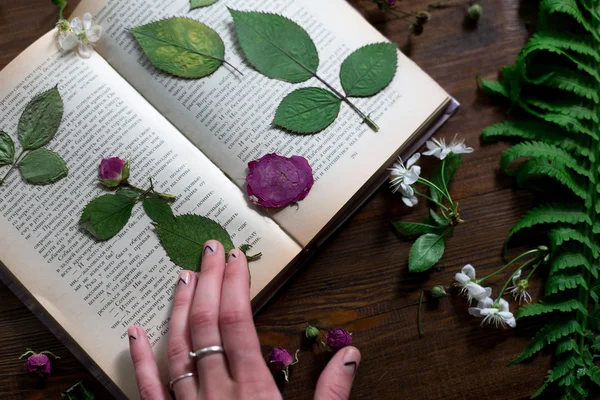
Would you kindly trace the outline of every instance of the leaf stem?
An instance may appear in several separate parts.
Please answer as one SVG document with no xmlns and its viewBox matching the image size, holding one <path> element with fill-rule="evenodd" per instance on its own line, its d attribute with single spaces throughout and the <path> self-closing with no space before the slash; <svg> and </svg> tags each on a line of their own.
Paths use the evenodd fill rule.
<svg viewBox="0 0 600 400">
<path fill-rule="evenodd" d="M 517 261 L 526 256 L 532 254 L 542 251 L 539 249 L 533 249 L 521 254 L 512 260 L 504 266 L 498 270 L 483 278 L 478 280 L 477 281 L 478 284 L 500 273 L 506 269 Z M 531 259 L 534 260 L 538 257 Z"/>
<path fill-rule="evenodd" d="M 420 296 L 417 314 L 418 329 L 419 337 L 423 337 L 424 335 L 423 328 L 422 330 L 421 313 L 422 305 L 424 297 L 424 290 L 422 290 Z"/>
<path fill-rule="evenodd" d="M 451 204 L 452 202 L 452 201 L 446 193 L 436 185 L 432 182 L 424 178 L 420 177 L 418 178 L 418 182 L 422 183 L 430 187 L 435 189 L 448 199 Z"/>
<path fill-rule="evenodd" d="M 229 66 L 241 75 L 244 76 L 244 75 L 240 70 L 230 63 L 224 59 L 220 60 L 225 64 Z"/>
<path fill-rule="evenodd" d="M 365 114 L 356 106 L 344 95 L 342 94 L 336 89 L 319 76 L 314 72 L 310 71 L 314 77 L 324 84 L 324 85 L 343 101 L 349 105 L 363 120 L 368 125 L 376 132 L 378 132 L 380 128 L 370 117 Z"/>
<path fill-rule="evenodd" d="M 445 180 L 445 171 L 446 159 L 445 157 L 443 161 L 442 159 L 441 172 L 442 185 L 445 192 L 446 196 L 451 204 L 454 205 L 453 201 L 449 193 L 449 192 L 446 181 Z"/>
<path fill-rule="evenodd" d="M 21 150 L 14 163 L 12 164 L 10 168 L 0 181 L 0 185 L 2 185 L 7 178 L 14 169 L 17 166 L 25 152 L 24 150 Z"/>
<path fill-rule="evenodd" d="M 432 202 L 437 205 L 441 208 L 446 211 L 451 211 L 449 208 L 440 203 L 436 201 L 432 198 L 426 195 L 415 190 L 414 189 L 415 194 L 416 194 Z"/>
</svg>

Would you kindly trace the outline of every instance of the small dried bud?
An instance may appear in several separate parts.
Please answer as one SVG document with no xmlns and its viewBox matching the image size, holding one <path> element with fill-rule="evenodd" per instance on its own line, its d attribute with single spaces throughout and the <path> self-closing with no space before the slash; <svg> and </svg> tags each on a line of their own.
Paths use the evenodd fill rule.
<svg viewBox="0 0 600 400">
<path fill-rule="evenodd" d="M 479 4 L 475 4 L 471 6 L 467 9 L 467 14 L 470 19 L 474 21 L 478 21 L 480 18 L 482 14 L 482 8 Z"/>
<path fill-rule="evenodd" d="M 25 371 L 34 376 L 45 378 L 49 376 L 51 372 L 52 366 L 51 359 L 47 356 L 50 355 L 56 359 L 60 358 L 47 351 L 44 351 L 40 353 L 35 353 L 32 349 L 27 349 L 27 352 L 23 354 L 20 358 L 28 357 L 24 364 Z"/>
<path fill-rule="evenodd" d="M 283 371 L 286 381 L 289 381 L 289 367 L 298 363 L 298 357 L 297 357 L 299 350 L 297 350 L 294 357 L 284 348 L 278 347 L 274 348 L 269 357 L 269 363 L 272 369 L 276 371 Z"/>
<path fill-rule="evenodd" d="M 421 11 L 416 14 L 416 19 L 417 23 L 423 25 L 427 23 L 430 20 L 431 16 L 428 12 L 424 11 Z"/>
<path fill-rule="evenodd" d="M 424 29 L 423 24 L 418 23 L 414 23 L 409 26 L 409 33 L 415 36 L 419 36 L 423 33 Z"/>
<path fill-rule="evenodd" d="M 443 297 L 448 296 L 447 292 L 446 292 L 444 287 L 440 285 L 435 285 L 431 290 L 431 295 L 435 298 L 439 298 Z"/>
<path fill-rule="evenodd" d="M 340 328 L 329 330 L 329 331 L 325 336 L 326 345 L 331 351 L 335 352 L 339 350 L 352 344 L 352 334 L 345 330 Z"/>
<path fill-rule="evenodd" d="M 308 339 L 312 340 L 318 337 L 319 335 L 319 329 L 309 324 L 308 323 L 305 332 L 305 334 Z"/>
<path fill-rule="evenodd" d="M 99 180 L 104 186 L 113 188 L 118 186 L 129 178 L 130 168 L 129 161 L 123 160 L 118 157 L 113 157 L 102 159 L 99 168 Z"/>
</svg>

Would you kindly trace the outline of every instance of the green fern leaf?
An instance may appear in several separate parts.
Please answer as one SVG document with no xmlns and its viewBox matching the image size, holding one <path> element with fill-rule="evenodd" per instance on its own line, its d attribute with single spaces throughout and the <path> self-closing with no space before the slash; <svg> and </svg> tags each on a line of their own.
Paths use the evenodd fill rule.
<svg viewBox="0 0 600 400">
<path fill-rule="evenodd" d="M 506 150 L 502 155 L 500 163 L 500 167 L 509 175 L 514 175 L 514 173 L 508 170 L 508 166 L 511 162 L 523 157 L 530 157 L 534 158 L 539 157 L 543 157 L 554 161 L 558 161 L 581 175 L 590 178 L 590 172 L 582 166 L 580 166 L 577 159 L 567 152 L 555 146 L 539 141 L 534 142 L 528 142 L 520 143 Z"/>
<path fill-rule="evenodd" d="M 578 354 L 579 354 L 578 344 L 576 340 L 572 338 L 567 338 L 557 343 L 555 353 L 556 355 L 560 355 L 565 353 L 568 352 L 573 351 Z"/>
<path fill-rule="evenodd" d="M 548 72 L 545 72 L 545 67 L 538 68 L 538 72 L 542 74 L 542 78 L 537 80 L 530 79 L 529 82 L 539 85 L 572 93 L 578 96 L 591 100 L 597 104 L 600 102 L 600 95 L 596 92 L 593 78 L 589 76 L 581 74 L 568 68 L 560 66 L 556 67 L 553 66 Z"/>
<path fill-rule="evenodd" d="M 589 238 L 580 232 L 576 230 L 571 228 L 562 227 L 554 229 L 548 233 L 549 239 L 554 249 L 558 247 L 565 242 L 571 241 L 575 241 L 585 245 L 592 251 L 594 258 L 598 257 L 599 253 L 599 249 L 596 244 L 591 242 Z"/>
<path fill-rule="evenodd" d="M 598 122 L 598 118 L 594 110 L 590 109 L 587 105 L 582 105 L 580 99 L 567 99 L 563 98 L 555 100 L 541 99 L 530 97 L 521 99 L 526 103 L 546 111 L 551 111 L 552 113 L 565 115 L 580 120 L 590 120 L 594 122 Z"/>
<path fill-rule="evenodd" d="M 538 332 L 520 355 L 510 363 L 511 365 L 520 363 L 529 358 L 546 346 L 574 333 L 583 334 L 581 327 L 577 321 L 572 320 L 561 322 L 551 322 L 547 324 Z"/>
<path fill-rule="evenodd" d="M 535 393 L 529 398 L 534 399 L 538 397 L 546 390 L 550 383 L 551 382 L 545 382 L 536 393 Z"/>
<path fill-rule="evenodd" d="M 593 365 L 595 366 L 589 367 L 591 368 L 586 368 L 586 374 L 595 384 L 600 386 L 600 367 Z"/>
<path fill-rule="evenodd" d="M 573 354 L 560 360 L 556 362 L 553 368 L 548 372 L 547 381 L 551 383 L 563 377 L 568 373 L 572 371 L 577 366 L 583 366 L 582 362 L 578 356 Z"/>
<path fill-rule="evenodd" d="M 580 133 L 588 136 L 595 140 L 598 140 L 598 134 L 590 128 L 585 121 L 580 121 L 577 119 L 567 115 L 556 114 L 549 112 L 539 112 L 526 105 L 524 102 L 519 102 L 519 106 L 525 111 L 534 116 L 542 119 L 548 122 L 553 123 L 565 129 L 571 133 L 579 134 Z"/>
<path fill-rule="evenodd" d="M 524 187 L 526 182 L 537 176 L 546 176 L 555 180 L 567 187 L 577 196 L 586 201 L 589 199 L 589 195 L 587 191 L 583 186 L 564 164 L 544 158 L 535 158 L 527 161 L 519 166 L 516 175 L 518 185 Z"/>
<path fill-rule="evenodd" d="M 587 284 L 585 280 L 582 275 L 578 274 L 572 275 L 559 274 L 557 275 L 553 275 L 548 278 L 545 285 L 545 296 L 546 296 L 570 289 L 575 289 L 580 286 L 587 290 L 588 288 Z"/>
<path fill-rule="evenodd" d="M 479 86 L 483 89 L 484 93 L 491 95 L 501 96 L 509 99 L 509 94 L 503 84 L 499 81 L 494 80 L 490 80 L 478 79 Z"/>
<path fill-rule="evenodd" d="M 592 34 L 596 41 L 600 41 L 600 38 L 597 33 L 592 22 L 584 17 L 575 0 L 543 0 L 540 6 L 540 15 L 550 15 L 556 13 L 562 13 L 568 15 L 574 19 L 589 32 Z"/>
<path fill-rule="evenodd" d="M 570 32 L 567 33 L 554 31 L 544 31 L 544 32 L 534 34 L 529 41 L 528 46 L 533 46 L 544 49 L 553 48 L 565 51 L 571 51 L 586 56 L 592 57 L 595 61 L 600 62 L 600 55 L 597 50 L 594 42 L 590 37 Z"/>
<path fill-rule="evenodd" d="M 539 303 L 529 304 L 525 306 L 520 308 L 518 312 L 517 318 L 521 318 L 535 316 L 556 311 L 565 312 L 570 312 L 574 310 L 578 310 L 587 315 L 587 311 L 581 302 L 576 299 L 571 299 L 566 301 L 555 303 L 545 303 L 541 302 Z"/>
<path fill-rule="evenodd" d="M 553 257 L 550 271 L 550 275 L 553 275 L 563 270 L 574 268 L 582 266 L 592 273 L 597 279 L 598 275 L 597 269 L 593 267 L 587 258 L 586 255 L 581 252 L 563 252 L 558 255 Z"/>
</svg>

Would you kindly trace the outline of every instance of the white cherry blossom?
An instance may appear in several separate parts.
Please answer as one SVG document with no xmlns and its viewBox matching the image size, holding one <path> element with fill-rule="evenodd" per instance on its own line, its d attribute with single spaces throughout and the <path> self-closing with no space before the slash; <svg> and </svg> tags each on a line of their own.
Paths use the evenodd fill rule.
<svg viewBox="0 0 600 400">
<path fill-rule="evenodd" d="M 486 325 L 486 324 L 504 328 L 509 327 L 516 328 L 516 321 L 513 315 L 509 310 L 509 305 L 507 301 L 501 298 L 500 298 L 496 304 L 492 299 L 488 297 L 478 302 L 477 307 L 470 307 L 468 311 L 472 315 L 479 318 L 483 318 L 482 325 Z"/>
<path fill-rule="evenodd" d="M 437 157 L 441 160 L 445 159 L 450 153 L 459 154 L 466 154 L 474 152 L 473 148 L 467 147 L 464 143 L 464 139 L 460 140 L 458 140 L 456 136 L 449 145 L 446 145 L 445 138 L 437 139 L 433 138 L 432 140 L 425 142 L 428 149 L 427 151 L 423 152 L 424 155 Z"/>
<path fill-rule="evenodd" d="M 415 153 L 405 164 L 400 157 L 399 157 L 396 163 L 390 169 L 390 183 L 393 193 L 400 192 L 403 201 L 407 206 L 411 207 L 417 204 L 419 199 L 415 196 L 414 189 L 410 186 L 418 181 L 421 171 L 421 167 L 415 164 L 420 158 L 420 153 Z"/>
<path fill-rule="evenodd" d="M 512 277 L 512 282 L 513 286 L 508 287 L 507 289 L 513 296 L 517 300 L 518 300 L 520 304 L 523 300 L 527 303 L 531 302 L 532 297 L 527 291 L 529 284 L 527 279 L 520 280 L 522 270 L 520 270 Z"/>
<path fill-rule="evenodd" d="M 472 300 L 481 301 L 492 295 L 492 291 L 490 287 L 484 288 L 476 282 L 476 275 L 474 267 L 468 264 L 463 267 L 461 271 L 455 275 L 455 285 L 461 288 L 461 294 L 466 294 L 470 304 Z"/>
<path fill-rule="evenodd" d="M 102 27 L 96 23 L 90 13 L 85 13 L 82 18 L 75 17 L 69 22 L 62 20 L 57 24 L 58 30 L 58 41 L 61 48 L 68 51 L 73 50 L 76 46 L 80 56 L 84 58 L 88 58 L 92 56 L 94 44 L 101 38 L 103 31 Z"/>
</svg>

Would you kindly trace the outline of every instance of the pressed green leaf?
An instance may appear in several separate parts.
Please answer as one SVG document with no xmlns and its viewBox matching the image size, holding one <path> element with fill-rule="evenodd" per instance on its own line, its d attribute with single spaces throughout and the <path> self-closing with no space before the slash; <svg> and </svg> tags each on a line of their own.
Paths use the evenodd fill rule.
<svg viewBox="0 0 600 400">
<path fill-rule="evenodd" d="M 217 2 L 217 0 L 190 0 L 190 9 L 194 9 L 204 7 L 209 6 Z"/>
<path fill-rule="evenodd" d="M 201 22 L 189 18 L 179 17 L 173 17 L 133 28 L 130 31 L 136 39 L 151 62 L 155 67 L 176 76 L 186 78 L 202 78 L 215 72 L 224 62 L 225 47 L 221 38 L 216 32 Z"/>
<path fill-rule="evenodd" d="M 558 161 L 555 161 L 540 157 L 540 158 L 531 159 L 520 165 L 516 173 L 517 183 L 521 187 L 525 186 L 525 183 L 537 177 L 544 176 L 554 179 L 571 190 L 574 194 L 584 200 L 588 200 L 589 196 L 587 189 L 584 186 L 565 165 Z"/>
<path fill-rule="evenodd" d="M 442 178 L 442 163 L 439 163 L 435 169 L 431 177 L 430 181 L 435 184 L 438 188 L 443 189 L 444 183 L 449 187 L 462 161 L 462 156 L 459 154 L 450 153 L 444 160 L 445 161 L 443 179 Z M 434 200 L 439 202 L 443 196 L 437 189 L 431 188 L 430 191 L 431 196 Z"/>
<path fill-rule="evenodd" d="M 80 221 L 80 226 L 97 239 L 102 240 L 106 240 L 111 238 L 118 234 L 125 226 L 131 216 L 133 208 L 138 199 L 127 195 L 114 195 L 108 194 L 99 197 L 93 200 L 84 208 Z"/>
<path fill-rule="evenodd" d="M 208 218 L 196 215 L 181 215 L 167 221 L 159 223 L 155 225 L 161 242 L 171 260 L 177 265 L 185 269 L 199 271 L 201 267 L 202 257 L 205 242 L 209 240 L 216 240 L 222 243 L 225 249 L 226 254 L 235 247 L 227 231 L 214 221 Z"/>
<path fill-rule="evenodd" d="M 24 179 L 29 183 L 43 185 L 53 183 L 62 179 L 68 175 L 68 169 L 64 160 L 55 152 L 45 149 L 38 149 L 30 152 L 19 162 L 19 169 Z"/>
<path fill-rule="evenodd" d="M 136 201 L 140 198 L 140 194 L 137 191 L 128 189 L 119 189 L 115 194 L 124 198 L 128 200 L 131 200 Z"/>
<path fill-rule="evenodd" d="M 392 224 L 397 231 L 402 234 L 411 236 L 414 235 L 420 235 L 428 233 L 436 233 L 440 234 L 445 228 L 424 223 L 400 222 L 393 222 Z"/>
<path fill-rule="evenodd" d="M 37 149 L 47 144 L 55 135 L 62 120 L 64 108 L 63 101 L 57 88 L 56 87 L 37 95 L 26 105 L 18 124 L 18 138 L 24 151 Z"/>
<path fill-rule="evenodd" d="M 570 289 L 575 289 L 580 286 L 587 290 L 588 288 L 587 284 L 584 278 L 579 274 L 568 275 L 566 274 L 556 274 L 549 277 L 546 282 L 545 287 L 545 294 L 546 296 Z"/>
<path fill-rule="evenodd" d="M 324 129 L 334 122 L 340 112 L 341 100 L 331 92 L 324 89 L 311 87 L 299 89 L 289 94 L 283 99 L 276 112 L 273 124 L 297 133 L 314 133 Z"/>
<path fill-rule="evenodd" d="M 562 322 L 551 322 L 545 325 L 534 337 L 521 354 L 509 364 L 517 364 L 522 362 L 529 358 L 539 351 L 548 344 L 554 343 L 562 338 L 575 333 L 583 334 L 580 326 L 578 322 L 574 320 L 570 320 Z"/>
<path fill-rule="evenodd" d="M 11 164 L 14 160 L 15 146 L 13 141 L 9 135 L 2 131 L 0 131 L 0 166 Z"/>
<path fill-rule="evenodd" d="M 154 222 L 159 224 L 162 223 L 167 222 L 175 218 L 169 203 L 165 200 L 158 198 L 146 198 L 143 203 L 143 207 L 146 213 Z"/>
<path fill-rule="evenodd" d="M 568 300 L 554 303 L 550 302 L 544 302 L 529 304 L 520 308 L 518 312 L 517 318 L 535 316 L 556 311 L 565 312 L 570 312 L 574 310 L 577 310 L 587 316 L 587 310 L 579 300 L 575 299 L 570 299 Z"/>
<path fill-rule="evenodd" d="M 397 69 L 397 43 L 375 43 L 363 47 L 357 50 L 345 59 L 341 67 L 340 78 L 342 86 L 347 96 L 352 97 L 366 97 L 374 95 L 390 84 L 393 79 Z"/>
<path fill-rule="evenodd" d="M 76 384 L 61 394 L 61 397 L 65 398 L 68 400 L 95 400 L 96 398 L 95 394 L 89 390 L 84 386 L 83 381 L 81 381 Z"/>
<path fill-rule="evenodd" d="M 299 25 L 287 18 L 276 14 L 259 12 L 246 12 L 229 9 L 233 19 L 241 48 L 249 62 L 261 73 L 270 78 L 296 83 L 303 82 L 311 78 L 317 70 L 319 63 L 319 56 L 315 45 L 307 32 Z"/>
<path fill-rule="evenodd" d="M 423 272 L 434 266 L 442 257 L 445 249 L 444 238 L 441 236 L 436 234 L 428 233 L 418 238 L 413 245 L 409 254 L 409 272 Z"/>
</svg>

